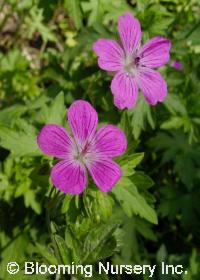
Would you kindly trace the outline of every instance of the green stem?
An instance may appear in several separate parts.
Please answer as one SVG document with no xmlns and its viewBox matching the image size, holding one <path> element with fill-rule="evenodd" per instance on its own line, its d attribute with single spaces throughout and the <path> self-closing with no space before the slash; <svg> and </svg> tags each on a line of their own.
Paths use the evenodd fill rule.
<svg viewBox="0 0 200 280">
<path fill-rule="evenodd" d="M 50 219 L 51 213 L 51 201 L 53 194 L 55 190 L 55 189 L 56 188 L 52 187 L 48 198 L 49 200 L 46 206 L 46 220 L 48 229 L 53 246 L 56 258 L 58 262 L 59 263 L 61 264 L 62 263 L 62 259 L 60 255 L 56 241 L 54 237 L 54 233 L 52 233 L 51 228 L 51 217 Z M 61 275 L 57 276 L 56 275 L 56 279 L 62 279 Z M 58 277 L 60 278 L 57 278 Z"/>
</svg>

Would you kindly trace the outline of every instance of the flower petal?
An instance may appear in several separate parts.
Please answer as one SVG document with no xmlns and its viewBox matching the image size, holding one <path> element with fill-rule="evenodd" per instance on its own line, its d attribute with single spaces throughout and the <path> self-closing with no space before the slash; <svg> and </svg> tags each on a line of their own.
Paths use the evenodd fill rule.
<svg viewBox="0 0 200 280">
<path fill-rule="evenodd" d="M 141 29 L 139 21 L 131 14 L 132 13 L 127 12 L 125 14 L 119 17 L 118 22 L 118 28 L 121 40 L 124 48 L 127 53 L 132 53 L 137 50 L 140 44 L 141 36 Z"/>
<path fill-rule="evenodd" d="M 152 105 L 156 105 L 159 102 L 163 102 L 167 94 L 167 85 L 165 81 L 159 72 L 157 72 L 151 69 L 146 68 L 142 67 L 140 72 L 138 76 L 138 82 L 139 86 L 143 93 L 148 103 Z"/>
<path fill-rule="evenodd" d="M 52 168 L 51 175 L 51 179 L 53 184 L 60 190 L 65 193 L 74 194 L 80 194 L 84 189 L 87 183 L 87 174 L 86 169 L 84 165 L 78 162 L 67 160 L 63 160 L 58 163 Z"/>
<path fill-rule="evenodd" d="M 170 58 L 170 56 L 169 52 L 171 47 L 171 43 L 168 39 L 158 36 L 153 38 L 143 45 L 139 51 L 138 55 L 140 58 L 140 65 L 142 65 L 151 68 L 156 68 L 161 66 L 167 64 Z"/>
<path fill-rule="evenodd" d="M 37 142 L 39 147 L 45 154 L 62 159 L 66 158 L 67 155 L 71 152 L 74 145 L 73 141 L 65 129 L 61 126 L 54 124 L 48 124 L 43 127 L 40 132 L 37 138 Z"/>
<path fill-rule="evenodd" d="M 82 148 L 84 148 L 85 144 L 91 140 L 96 131 L 98 120 L 97 112 L 95 110 L 88 102 L 80 100 L 73 102 L 68 111 L 68 118 L 70 126 L 75 138 L 77 144 Z"/>
<path fill-rule="evenodd" d="M 126 137 L 123 131 L 119 128 L 115 126 L 111 125 L 105 125 L 99 130 L 95 136 L 94 140 L 95 150 L 96 152 L 109 157 L 113 157 L 122 155 L 125 151 L 127 146 L 127 142 Z"/>
<path fill-rule="evenodd" d="M 114 96 L 114 105 L 120 109 L 128 108 L 129 109 L 133 108 L 136 104 L 138 95 L 138 87 L 134 79 L 134 77 L 124 72 L 118 72 L 114 77 L 111 84 L 111 90 Z"/>
<path fill-rule="evenodd" d="M 98 64 L 101 69 L 108 71 L 119 71 L 122 67 L 122 60 L 124 56 L 123 50 L 122 49 L 118 43 L 116 41 L 108 39 L 98 39 L 93 45 L 93 49 L 96 54 L 97 54 L 98 58 Z"/>
<path fill-rule="evenodd" d="M 107 192 L 111 190 L 120 178 L 122 176 L 122 172 L 118 164 L 113 161 L 113 160 L 106 158 L 100 158 L 93 161 L 87 163 L 87 166 L 93 179 L 95 183 L 103 192 Z"/>
</svg>

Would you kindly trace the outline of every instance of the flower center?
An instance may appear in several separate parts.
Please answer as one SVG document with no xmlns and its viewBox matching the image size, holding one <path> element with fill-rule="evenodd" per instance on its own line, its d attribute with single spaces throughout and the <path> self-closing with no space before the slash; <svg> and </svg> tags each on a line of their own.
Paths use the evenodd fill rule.
<svg viewBox="0 0 200 280">
<path fill-rule="evenodd" d="M 86 144 L 84 148 L 79 148 L 81 149 L 77 148 L 77 149 L 74 156 L 74 159 L 84 164 L 85 164 L 85 161 L 86 163 L 88 153 L 89 145 Z"/>
<path fill-rule="evenodd" d="M 139 65 L 140 59 L 140 58 L 131 54 L 129 54 L 125 56 L 124 63 L 124 70 L 128 73 L 132 75 L 135 75 L 137 73 L 137 69 Z"/>
<path fill-rule="evenodd" d="M 82 163 L 84 163 L 84 155 L 83 157 L 82 153 L 76 153 L 78 154 L 74 156 L 74 159 Z"/>
</svg>

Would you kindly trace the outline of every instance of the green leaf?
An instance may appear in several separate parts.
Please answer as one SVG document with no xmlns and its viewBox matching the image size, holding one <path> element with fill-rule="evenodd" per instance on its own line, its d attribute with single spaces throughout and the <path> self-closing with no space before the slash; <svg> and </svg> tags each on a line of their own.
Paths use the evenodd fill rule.
<svg viewBox="0 0 200 280">
<path fill-rule="evenodd" d="M 144 153 L 136 153 L 127 157 L 121 162 L 120 163 L 121 169 L 122 167 L 123 175 L 127 177 L 128 176 L 132 175 L 134 172 L 134 168 L 142 161 L 144 157 Z"/>
<path fill-rule="evenodd" d="M 51 253 L 50 250 L 45 246 L 41 244 L 37 243 L 36 242 L 36 247 L 38 251 L 39 254 L 44 257 L 45 260 L 50 264 L 56 264 L 54 265 L 58 264 L 57 260 L 52 251 Z"/>
<path fill-rule="evenodd" d="M 42 210 L 41 208 L 41 204 L 36 200 L 36 194 L 35 190 L 28 189 L 24 194 L 24 202 L 26 207 L 30 207 L 38 214 L 40 214 Z"/>
<path fill-rule="evenodd" d="M 174 116 L 172 117 L 168 120 L 162 123 L 161 128 L 162 129 L 168 129 L 166 130 L 173 129 L 179 129 L 182 125 L 183 127 L 184 122 L 183 124 L 183 120 L 182 118 L 177 116 Z"/>
<path fill-rule="evenodd" d="M 158 238 L 157 237 L 152 228 L 151 227 L 153 226 L 146 221 L 142 219 L 138 218 L 135 221 L 135 226 L 138 232 L 147 239 L 151 240 L 152 241 L 156 242 Z"/>
<path fill-rule="evenodd" d="M 62 124 L 63 120 L 64 117 L 66 113 L 66 109 L 64 103 L 64 93 L 62 92 L 60 92 L 52 102 L 51 107 L 49 109 L 47 119 L 47 123 L 49 123 Z"/>
<path fill-rule="evenodd" d="M 73 195 L 68 195 L 70 194 L 66 195 L 65 196 L 63 200 L 61 209 L 61 213 L 66 213 L 68 211 L 70 204 L 71 201 L 73 197 Z"/>
<path fill-rule="evenodd" d="M 126 177 L 122 177 L 122 178 L 113 189 L 112 191 L 115 196 L 116 199 L 118 200 L 127 216 L 131 217 L 134 214 L 146 219 L 147 220 L 152 223 L 157 224 L 157 216 L 155 210 L 148 204 L 147 203 L 144 197 L 138 192 L 137 188 L 134 184 L 130 179 Z"/>
<path fill-rule="evenodd" d="M 89 189 L 84 193 L 83 198 L 85 209 L 89 217 L 90 217 L 95 220 L 99 221 L 101 219 L 105 221 L 112 215 L 113 206 L 114 202 L 112 197 L 111 196 L 107 194 L 102 192 L 96 188 L 95 189 L 91 189 L 87 188 Z"/>
<path fill-rule="evenodd" d="M 120 122 L 120 126 L 124 133 L 125 133 L 128 143 L 128 148 L 130 144 L 129 141 L 133 142 L 133 136 L 131 122 L 130 123 L 131 118 L 128 114 L 127 111 L 123 111 L 122 114 Z"/>
<path fill-rule="evenodd" d="M 133 136 L 134 134 L 135 139 L 138 139 L 141 133 L 146 127 L 147 121 L 153 130 L 155 127 L 155 123 L 152 116 L 151 109 L 150 105 L 145 101 L 143 97 L 140 97 L 135 108 L 128 111 L 128 114 L 131 118 L 131 123 L 133 131 Z"/>
<path fill-rule="evenodd" d="M 28 64 L 27 60 L 25 58 L 22 54 L 22 53 L 19 49 L 15 48 L 9 51 L 7 55 L 4 55 L 0 61 L 1 71 L 4 72 L 8 71 L 9 72 L 20 70 L 21 71 L 26 69 Z"/>
<path fill-rule="evenodd" d="M 80 29 L 82 26 L 82 14 L 80 6 L 80 1 L 78 0 L 72 0 L 74 1 L 69 0 L 65 0 L 65 6 L 73 20 L 77 29 Z"/>
<path fill-rule="evenodd" d="M 71 253 L 69 248 L 68 248 L 66 243 L 64 239 L 60 236 L 56 234 L 54 236 L 56 244 L 57 244 L 60 256 L 61 256 L 62 262 L 64 264 L 70 264 L 71 262 Z"/>
<path fill-rule="evenodd" d="M 10 150 L 13 155 L 18 156 L 37 155 L 41 154 L 38 148 L 36 140 L 36 135 L 34 135 L 28 132 L 16 131 L 8 127 L 0 125 L 0 146 L 1 146 L 6 149 Z"/>
<path fill-rule="evenodd" d="M 177 114 L 178 113 L 182 115 L 186 114 L 187 113 L 186 109 L 182 103 L 182 101 L 178 95 L 172 94 L 168 94 L 166 99 L 165 100 L 164 104 L 169 111 L 170 112 L 173 114 Z"/>
<path fill-rule="evenodd" d="M 67 228 L 65 232 L 65 241 L 68 248 L 71 249 L 72 254 L 72 258 L 74 262 L 78 263 L 79 261 L 79 255 L 80 249 L 81 251 L 80 245 L 77 240 L 75 236 L 72 234 L 71 230 Z"/>
<path fill-rule="evenodd" d="M 160 263 L 166 261 L 167 257 L 167 250 L 164 244 L 162 244 L 159 249 L 157 253 L 156 259 L 157 257 L 157 262 Z"/>
<path fill-rule="evenodd" d="M 25 24 L 26 24 L 28 28 L 26 28 L 26 34 L 28 38 L 32 38 L 32 37 L 35 32 L 39 32 L 45 42 L 52 41 L 56 41 L 56 37 L 54 33 L 53 34 L 53 29 L 54 29 L 52 25 L 46 26 L 46 24 L 42 21 L 44 21 L 43 10 L 37 7 L 38 6 L 33 6 L 30 10 L 30 12 L 25 19 Z"/>
<path fill-rule="evenodd" d="M 171 133 L 159 133 L 153 138 L 149 142 L 149 146 L 153 148 L 156 152 L 161 151 L 162 153 L 162 159 L 161 164 L 164 164 L 170 161 L 174 163 L 174 171 L 178 173 L 181 180 L 187 187 L 189 189 L 193 189 L 194 180 L 198 173 L 198 169 L 200 152 L 199 145 L 194 144 L 190 145 L 186 136 L 182 131 L 178 131 Z"/>
<path fill-rule="evenodd" d="M 115 239 L 113 235 L 115 231 L 119 226 L 119 224 L 120 224 L 118 220 L 114 221 L 110 221 L 105 224 L 99 225 L 98 227 L 91 230 L 86 237 L 84 242 L 83 253 L 83 257 L 82 261 L 83 263 L 87 263 L 88 261 L 92 262 L 109 257 L 112 255 L 117 245 Z"/>
<path fill-rule="evenodd" d="M 18 237 L 18 234 L 15 234 L 16 238 L 13 238 L 13 236 L 9 243 L 8 241 L 5 245 L 7 244 L 9 245 L 5 246 L 5 249 L 1 251 L 0 273 L 0 277 L 1 275 L 2 279 L 9 280 L 15 279 L 17 280 L 19 279 L 16 274 L 16 277 L 13 277 L 13 275 L 9 275 L 7 271 L 6 272 L 6 267 L 9 262 L 13 262 L 14 261 L 18 263 L 19 265 L 25 262 L 26 261 L 26 257 L 27 249 L 29 245 L 29 240 L 27 235 L 25 234 L 20 234 Z"/>
<path fill-rule="evenodd" d="M 5 109 L 0 112 L 0 124 L 2 124 L 8 126 L 15 122 L 16 122 L 17 119 L 27 111 L 27 108 L 25 106 L 19 105 L 15 105 L 11 107 Z"/>
<path fill-rule="evenodd" d="M 110 0 L 91 0 L 89 1 L 84 1 L 81 3 L 84 13 L 89 12 L 88 20 L 88 24 L 89 26 L 93 26 L 95 22 L 104 22 L 108 25 L 110 21 L 118 22 L 117 21 L 118 16 L 119 16 L 125 12 L 130 8 L 125 1 L 121 0 L 116 1 Z"/>
<path fill-rule="evenodd" d="M 101 2 L 102 1 L 96 0 L 91 0 L 88 2 L 82 2 L 82 8 L 84 12 L 89 12 L 88 21 L 88 25 L 90 26 L 95 23 L 94 22 L 98 21 L 102 21 L 103 13 L 104 12 L 103 9 Z"/>
<path fill-rule="evenodd" d="M 28 100 L 26 103 L 26 107 L 29 109 L 27 110 L 33 110 L 42 108 L 49 100 L 49 98 L 45 95 L 43 95 L 33 101 L 31 100 L 32 101 Z"/>
<path fill-rule="evenodd" d="M 131 175 L 131 180 L 136 186 L 139 190 L 146 190 L 153 186 L 154 185 L 154 181 L 147 175 L 144 172 L 140 171 L 136 171 L 133 175 L 132 177 Z"/>
</svg>

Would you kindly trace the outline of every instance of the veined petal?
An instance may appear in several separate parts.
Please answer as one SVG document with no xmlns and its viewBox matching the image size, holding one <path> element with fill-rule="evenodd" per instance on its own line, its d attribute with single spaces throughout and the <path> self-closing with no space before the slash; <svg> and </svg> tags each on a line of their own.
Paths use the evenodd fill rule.
<svg viewBox="0 0 200 280">
<path fill-rule="evenodd" d="M 108 158 L 100 158 L 93 161 L 87 163 L 87 168 L 88 168 L 93 179 L 95 183 L 103 192 L 107 192 L 111 190 L 120 178 L 122 176 L 122 172 L 118 164 L 116 163 L 112 160 Z"/>
<path fill-rule="evenodd" d="M 143 93 L 145 98 L 149 104 L 154 105 L 155 105 L 159 102 L 163 102 L 167 94 L 167 85 L 160 73 L 148 68 L 142 67 L 137 79 L 139 86 Z"/>
<path fill-rule="evenodd" d="M 97 54 L 98 58 L 98 64 L 101 69 L 108 71 L 119 71 L 122 67 L 122 62 L 124 55 L 123 51 L 119 44 L 116 41 L 108 39 L 98 39 L 93 45 L 93 49 L 96 54 Z"/>
<path fill-rule="evenodd" d="M 118 22 L 118 28 L 122 44 L 127 54 L 128 53 L 132 53 L 137 50 L 140 44 L 141 38 L 141 27 L 139 22 L 131 13 L 127 12 L 125 14 L 119 17 Z"/>
<path fill-rule="evenodd" d="M 97 112 L 95 110 L 88 102 L 82 100 L 78 100 L 78 101 L 73 102 L 68 111 L 68 118 L 71 129 L 75 138 L 75 140 L 79 147 L 84 148 L 85 144 L 90 141 L 93 137 L 96 131 L 98 120 Z"/>
<path fill-rule="evenodd" d="M 143 45 L 139 51 L 138 55 L 140 58 L 140 65 L 142 65 L 151 68 L 156 68 L 161 66 L 167 64 L 170 58 L 170 54 L 169 52 L 171 47 L 171 43 L 168 39 L 158 36 L 153 38 Z"/>
<path fill-rule="evenodd" d="M 58 163 L 52 168 L 51 175 L 51 179 L 53 184 L 61 191 L 65 193 L 74 194 L 79 194 L 83 191 L 86 186 L 87 182 L 87 173 L 86 169 L 84 165 L 78 162 L 69 160 L 63 160 Z"/>
<path fill-rule="evenodd" d="M 66 156 L 72 152 L 73 147 L 75 144 L 72 139 L 69 135 L 67 131 L 61 126 L 54 124 L 48 124 L 43 127 L 40 132 L 37 138 L 37 142 L 39 147 L 45 154 L 62 159 L 66 158 Z"/>
<path fill-rule="evenodd" d="M 133 108 L 136 104 L 138 95 L 138 87 L 135 81 L 134 77 L 125 72 L 118 72 L 114 77 L 111 84 L 111 89 L 112 93 L 114 96 L 114 105 L 120 109 L 128 108 L 129 109 Z"/>
<path fill-rule="evenodd" d="M 126 137 L 123 131 L 119 128 L 115 126 L 111 125 L 105 125 L 98 131 L 94 138 L 93 144 L 95 148 L 94 148 L 96 152 L 109 157 L 114 157 L 122 155 L 125 151 L 127 146 L 127 142 Z"/>
</svg>

